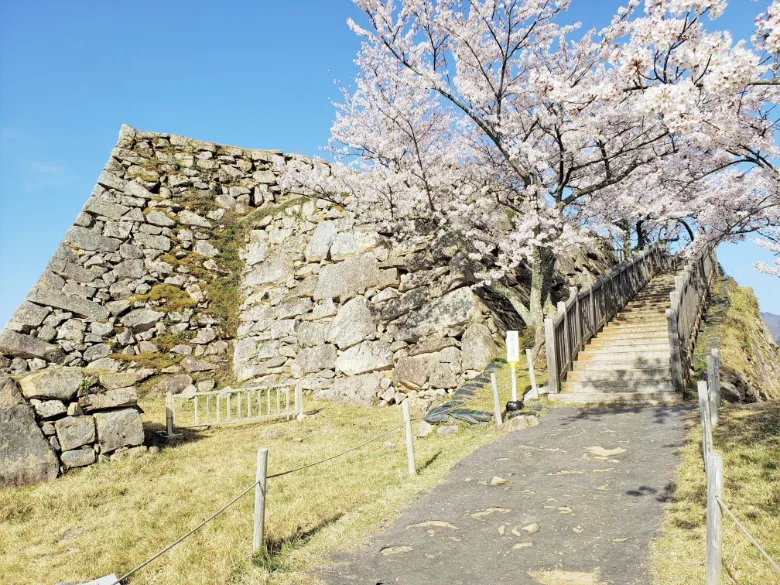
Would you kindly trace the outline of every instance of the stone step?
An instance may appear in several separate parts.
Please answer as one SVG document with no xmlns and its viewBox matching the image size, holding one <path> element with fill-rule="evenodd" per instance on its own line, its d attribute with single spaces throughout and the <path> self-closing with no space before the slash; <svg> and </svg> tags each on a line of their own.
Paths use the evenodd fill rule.
<svg viewBox="0 0 780 585">
<path fill-rule="evenodd" d="M 620 325 L 629 325 L 646 327 L 653 326 L 664 325 L 668 322 L 665 314 L 658 314 L 657 316 L 636 318 L 637 317 L 623 316 L 625 317 L 618 316 L 611 320 L 609 324 Z"/>
<path fill-rule="evenodd" d="M 673 391 L 671 380 L 637 380 L 631 381 L 619 380 L 577 381 L 566 380 L 564 392 L 602 392 L 606 393 L 621 392 L 656 392 Z"/>
<path fill-rule="evenodd" d="M 612 370 L 647 369 L 670 368 L 670 358 L 658 358 L 639 360 L 632 360 L 618 359 L 612 360 L 608 359 L 577 361 L 574 364 L 572 372 L 577 371 L 602 372 Z"/>
<path fill-rule="evenodd" d="M 604 345 L 597 346 L 589 345 L 582 351 L 578 355 L 578 359 L 590 359 L 594 356 L 610 356 L 623 354 L 628 355 L 652 355 L 667 356 L 671 353 L 668 343 L 648 345 L 633 346 L 635 345 Z"/>
<path fill-rule="evenodd" d="M 664 333 L 668 335 L 668 326 L 665 322 L 662 324 L 655 324 L 651 326 L 647 326 L 626 324 L 619 325 L 615 324 L 608 324 L 598 335 L 606 333 L 609 334 L 622 334 L 631 335 L 637 333 L 645 333 L 653 335 L 660 333 Z"/>
<path fill-rule="evenodd" d="M 637 380 L 670 380 L 670 367 L 649 367 L 647 368 L 610 368 L 606 370 L 602 368 L 586 369 L 576 369 L 568 373 L 567 380 L 574 382 L 583 382 L 598 381 L 607 379 L 612 380 L 632 381 Z"/>
<path fill-rule="evenodd" d="M 602 339 L 623 339 L 630 340 L 634 339 L 647 340 L 656 340 L 660 342 L 662 340 L 668 340 L 668 332 L 666 328 L 662 329 L 659 328 L 658 330 L 650 331 L 643 329 L 635 331 L 624 331 L 619 329 L 609 330 L 606 329 L 597 334 L 593 339 L 597 340 Z"/>
<path fill-rule="evenodd" d="M 623 335 L 614 335 L 598 336 L 590 340 L 585 346 L 585 350 L 601 350 L 601 348 L 612 348 L 616 347 L 637 348 L 650 347 L 659 349 L 663 346 L 669 348 L 668 337 L 660 334 L 655 336 L 649 335 L 643 338 L 635 337 L 630 337 Z"/>
<path fill-rule="evenodd" d="M 596 392 L 563 392 L 556 394 L 549 394 L 548 397 L 551 401 L 563 404 L 588 404 L 611 403 L 626 403 L 651 405 L 678 404 L 682 403 L 682 398 L 680 394 L 676 392 L 608 392 L 604 393 Z"/>
</svg>

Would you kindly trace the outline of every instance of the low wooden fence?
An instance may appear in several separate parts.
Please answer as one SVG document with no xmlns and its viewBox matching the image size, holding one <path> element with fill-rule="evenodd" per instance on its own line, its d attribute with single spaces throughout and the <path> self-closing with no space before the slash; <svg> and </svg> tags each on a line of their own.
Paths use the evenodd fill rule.
<svg viewBox="0 0 780 585">
<path fill-rule="evenodd" d="M 686 386 L 690 379 L 690 370 L 693 351 L 698 333 L 709 298 L 711 289 L 717 270 L 717 260 L 714 247 L 707 246 L 694 258 L 686 263 L 682 270 L 675 278 L 675 290 L 670 294 L 671 306 L 666 312 L 671 356 L 671 377 L 675 390 L 684 394 Z"/>
<path fill-rule="evenodd" d="M 718 411 L 721 399 L 720 394 L 720 362 L 717 350 L 713 349 L 707 359 L 708 381 L 699 381 L 697 385 L 699 410 L 702 433 L 702 454 L 707 480 L 706 495 L 707 499 L 706 510 L 706 558 L 705 585 L 721 585 L 722 563 L 722 511 L 726 513 L 747 538 L 770 564 L 780 576 L 780 566 L 764 549 L 755 538 L 743 525 L 723 501 L 724 472 L 722 455 L 713 450 L 713 428 L 718 425 Z"/>
<path fill-rule="evenodd" d="M 584 347 L 586 342 L 600 331 L 652 277 L 660 271 L 672 268 L 674 261 L 662 244 L 656 244 L 639 254 L 631 260 L 620 265 L 588 288 L 580 292 L 573 288 L 568 301 L 558 303 L 558 314 L 552 318 L 545 319 L 545 340 L 550 392 L 560 392 L 562 381 L 571 368 L 578 354 Z"/>
<path fill-rule="evenodd" d="M 256 386 L 237 388 L 230 388 L 214 391 L 185 394 L 168 394 L 166 404 L 166 434 L 174 437 L 176 428 L 189 428 L 221 425 L 238 422 L 262 420 L 297 416 L 303 412 L 302 394 L 300 384 L 291 383 L 272 386 Z M 291 388 L 293 392 L 293 404 L 291 409 Z"/>
</svg>

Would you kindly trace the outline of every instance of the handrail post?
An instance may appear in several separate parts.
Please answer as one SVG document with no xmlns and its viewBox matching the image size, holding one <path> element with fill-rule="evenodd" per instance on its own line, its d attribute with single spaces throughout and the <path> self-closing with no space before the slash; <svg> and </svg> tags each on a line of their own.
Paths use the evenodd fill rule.
<svg viewBox="0 0 780 585">
<path fill-rule="evenodd" d="M 722 557 L 722 532 L 721 528 L 722 516 L 718 500 L 722 500 L 723 490 L 723 459 L 721 454 L 711 453 L 708 458 L 707 467 L 706 550 L 706 562 L 705 585 L 721 585 Z"/>
<path fill-rule="evenodd" d="M 257 455 L 256 480 L 255 491 L 254 514 L 253 549 L 253 553 L 257 553 L 263 545 L 264 537 L 265 504 L 266 498 L 267 476 L 267 464 L 268 448 L 259 448 Z"/>
<path fill-rule="evenodd" d="M 559 371 L 556 356 L 556 342 L 553 321 L 550 317 L 544 320 L 545 330 L 545 338 L 546 354 L 548 370 L 548 384 L 550 392 L 557 393 L 560 391 L 559 380 Z"/>
<path fill-rule="evenodd" d="M 493 395 L 494 407 L 494 413 L 495 419 L 497 426 L 502 426 L 503 424 L 501 411 L 499 397 L 497 382 L 495 373 L 491 373 L 491 382 Z"/>
<path fill-rule="evenodd" d="M 408 471 L 410 476 L 413 477 L 416 475 L 416 469 L 414 451 L 410 412 L 409 405 L 409 401 L 406 400 L 401 404 L 405 431 L 405 436 L 408 464 Z"/>
<path fill-rule="evenodd" d="M 704 462 L 706 467 L 709 461 L 709 456 L 712 450 L 712 435 L 710 423 L 709 406 L 707 383 L 704 381 L 699 381 L 697 385 L 698 398 L 698 402 L 700 413 L 700 421 L 702 428 L 702 450 Z"/>
<path fill-rule="evenodd" d="M 570 369 L 572 361 L 571 356 L 572 353 L 571 348 L 571 342 L 569 332 L 569 328 L 567 310 L 565 302 L 559 302 L 557 305 L 557 309 L 558 313 L 563 315 L 562 319 L 564 335 L 564 351 L 563 353 L 567 371 Z"/>
<path fill-rule="evenodd" d="M 707 356 L 708 381 L 709 393 L 711 423 L 714 428 L 718 425 L 718 409 L 720 402 L 720 387 L 719 364 L 718 349 L 712 349 L 711 355 Z"/>
<path fill-rule="evenodd" d="M 670 351 L 670 372 L 674 389 L 675 391 L 681 392 L 685 398 L 685 390 L 682 369 L 681 349 L 677 323 L 677 309 L 671 308 L 666 310 L 667 325 Z"/>
</svg>

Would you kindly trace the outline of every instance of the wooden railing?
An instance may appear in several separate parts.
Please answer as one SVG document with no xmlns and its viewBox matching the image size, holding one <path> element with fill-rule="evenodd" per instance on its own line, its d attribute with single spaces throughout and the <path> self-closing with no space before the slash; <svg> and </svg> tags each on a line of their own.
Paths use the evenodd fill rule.
<svg viewBox="0 0 780 585">
<path fill-rule="evenodd" d="M 584 347 L 585 343 L 603 328 L 650 279 L 660 271 L 671 269 L 674 260 L 667 252 L 663 245 L 657 244 L 639 254 L 631 260 L 618 266 L 590 287 L 580 292 L 573 287 L 568 301 L 558 303 L 558 314 L 552 318 L 545 319 L 545 338 L 549 383 L 549 391 L 555 393 L 560 392 L 563 379 L 570 370 L 577 355 Z"/>
<path fill-rule="evenodd" d="M 717 264 L 715 249 L 709 246 L 701 250 L 697 256 L 686 262 L 683 268 L 675 278 L 675 290 L 670 294 L 671 308 L 666 311 L 671 357 L 671 370 L 672 380 L 675 390 L 683 393 L 690 378 L 690 369 L 693 350 L 715 276 Z"/>
<path fill-rule="evenodd" d="M 258 387 L 226 388 L 222 390 L 187 394 L 168 394 L 166 406 L 166 431 L 169 436 L 174 436 L 176 428 L 188 428 L 220 425 L 237 422 L 262 420 L 283 417 L 293 417 L 302 413 L 302 395 L 300 385 L 292 384 Z M 291 408 L 290 388 L 294 388 L 294 403 Z"/>
</svg>

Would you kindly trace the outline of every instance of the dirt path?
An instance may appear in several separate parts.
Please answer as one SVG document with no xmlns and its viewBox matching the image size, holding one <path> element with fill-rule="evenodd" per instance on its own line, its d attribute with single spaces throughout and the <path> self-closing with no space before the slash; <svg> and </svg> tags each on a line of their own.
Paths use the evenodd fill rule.
<svg viewBox="0 0 780 585">
<path fill-rule="evenodd" d="M 679 461 L 676 451 L 685 438 L 684 420 L 690 413 L 686 407 L 579 409 L 554 409 L 533 429 L 510 433 L 461 461 L 435 490 L 417 500 L 396 522 L 371 539 L 361 552 L 340 555 L 321 577 L 331 585 L 361 584 L 440 585 L 503 583 L 538 585 L 649 585 L 649 545 L 660 526 L 664 502 L 672 494 L 674 470 Z"/>
</svg>

